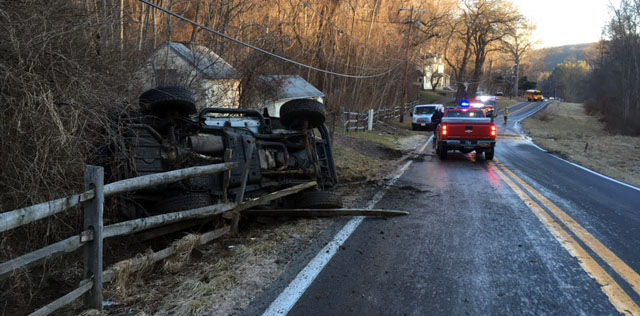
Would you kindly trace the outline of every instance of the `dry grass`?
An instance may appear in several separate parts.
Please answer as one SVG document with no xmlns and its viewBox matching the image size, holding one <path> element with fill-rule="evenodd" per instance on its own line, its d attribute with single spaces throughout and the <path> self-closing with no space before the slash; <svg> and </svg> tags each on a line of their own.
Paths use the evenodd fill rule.
<svg viewBox="0 0 640 316">
<path fill-rule="evenodd" d="M 339 133 L 342 135 L 351 137 L 371 142 L 376 143 L 385 147 L 392 149 L 396 149 L 398 145 L 398 136 L 390 134 L 385 134 L 374 131 L 372 132 L 352 132 L 345 134 Z"/>
<path fill-rule="evenodd" d="M 130 306 L 151 315 L 233 315 L 246 308 L 253 298 L 280 275 L 288 262 L 306 247 L 308 241 L 314 237 L 332 223 L 333 219 L 303 219 L 275 225 L 263 225 L 252 223 L 238 237 L 223 239 L 208 245 L 192 248 L 190 256 L 177 256 L 176 260 L 182 259 L 183 268 L 171 273 L 163 269 L 157 269 L 147 272 L 142 279 L 128 284 L 127 296 L 120 296 L 118 286 L 112 285 L 107 287 L 106 300 L 116 300 L 120 307 L 107 311 L 107 315 L 122 315 Z"/>
<path fill-rule="evenodd" d="M 605 125 L 595 117 L 585 114 L 583 104 L 559 103 L 554 103 L 543 112 L 524 122 L 523 126 L 528 134 L 532 136 L 535 142 L 546 149 L 581 165 L 627 183 L 640 186 L 640 137 L 613 135 L 605 130 Z"/>
<path fill-rule="evenodd" d="M 344 182 L 348 182 L 362 180 L 372 178 L 378 175 L 380 171 L 388 166 L 388 162 L 383 160 L 371 157 L 348 147 L 336 146 L 334 150 L 336 165 L 340 181 Z"/>
</svg>

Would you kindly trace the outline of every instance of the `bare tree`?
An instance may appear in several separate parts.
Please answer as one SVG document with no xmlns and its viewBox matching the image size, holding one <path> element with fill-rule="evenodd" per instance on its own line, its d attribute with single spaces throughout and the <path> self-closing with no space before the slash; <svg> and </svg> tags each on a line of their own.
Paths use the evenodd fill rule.
<svg viewBox="0 0 640 316">
<path fill-rule="evenodd" d="M 531 39 L 531 35 L 534 29 L 530 22 L 522 19 L 519 23 L 515 23 L 513 27 L 509 29 L 505 37 L 500 40 L 501 47 L 501 51 L 508 55 L 510 59 L 515 65 L 515 76 L 514 96 L 517 96 L 519 88 L 518 86 L 520 73 L 520 65 L 522 60 L 526 53 L 530 51 L 534 44 L 534 43 Z"/>
<path fill-rule="evenodd" d="M 445 50 L 445 59 L 453 71 L 458 90 L 456 95 L 457 99 L 474 97 L 482 80 L 484 65 L 489 53 L 499 50 L 498 42 L 505 38 L 514 25 L 524 19 L 508 0 L 463 0 L 460 5 L 458 21 L 453 24 Z"/>
</svg>

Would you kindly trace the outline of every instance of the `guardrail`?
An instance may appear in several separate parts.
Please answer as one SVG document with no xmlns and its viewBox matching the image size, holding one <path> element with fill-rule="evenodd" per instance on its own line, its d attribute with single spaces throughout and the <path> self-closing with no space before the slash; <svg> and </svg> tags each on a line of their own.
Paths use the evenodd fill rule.
<svg viewBox="0 0 640 316">
<path fill-rule="evenodd" d="M 209 217 L 227 212 L 234 212 L 234 223 L 239 217 L 239 212 L 253 207 L 315 186 L 316 182 L 309 182 L 278 191 L 245 202 L 223 203 L 194 209 L 131 220 L 104 226 L 103 221 L 104 200 L 107 197 L 122 193 L 174 182 L 193 177 L 215 174 L 221 172 L 226 172 L 238 166 L 236 162 L 194 167 L 127 179 L 104 185 L 104 172 L 102 167 L 87 166 L 85 173 L 85 192 L 19 209 L 0 214 L 0 233 L 60 213 L 77 206 L 83 206 L 84 228 L 79 234 L 10 260 L 0 264 L 0 280 L 10 277 L 14 271 L 36 266 L 53 257 L 72 252 L 80 248 L 84 248 L 84 266 L 83 277 L 78 288 L 34 312 L 30 316 L 41 316 L 48 315 L 83 296 L 88 307 L 102 310 L 103 292 L 103 284 L 111 281 L 114 277 L 114 270 L 103 270 L 103 241 L 107 238 L 129 235 L 143 231 L 189 220 Z M 228 227 L 201 234 L 199 242 L 203 244 L 224 235 L 232 229 Z M 171 247 L 146 256 L 145 260 L 156 262 L 172 255 L 176 251 Z M 142 259 L 134 259 L 133 266 Z"/>
</svg>

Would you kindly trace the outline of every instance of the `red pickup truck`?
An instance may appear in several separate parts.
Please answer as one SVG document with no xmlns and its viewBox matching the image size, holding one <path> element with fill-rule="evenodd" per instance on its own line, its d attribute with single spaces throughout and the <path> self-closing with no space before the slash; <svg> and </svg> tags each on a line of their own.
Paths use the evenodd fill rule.
<svg viewBox="0 0 640 316">
<path fill-rule="evenodd" d="M 494 156 L 494 148 L 496 143 L 497 129 L 491 118 L 486 116 L 483 110 L 477 109 L 451 109 L 446 111 L 443 118 L 436 131 L 436 152 L 442 160 L 447 158 L 447 151 L 452 150 L 457 150 L 463 153 L 469 153 L 475 150 L 478 156 L 484 154 L 486 160 L 492 160 Z"/>
</svg>

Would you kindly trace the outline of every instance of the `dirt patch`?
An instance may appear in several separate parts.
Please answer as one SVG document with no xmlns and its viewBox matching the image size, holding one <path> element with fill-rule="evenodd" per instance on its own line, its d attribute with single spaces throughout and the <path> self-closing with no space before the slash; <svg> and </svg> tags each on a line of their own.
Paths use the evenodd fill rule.
<svg viewBox="0 0 640 316">
<path fill-rule="evenodd" d="M 388 132 L 384 133 L 378 132 L 361 132 L 345 134 L 336 134 L 334 137 L 334 151 L 338 175 L 341 182 L 349 182 L 379 179 L 392 170 L 401 159 L 409 152 L 424 144 L 426 137 L 424 133 L 419 133 L 415 134 L 406 130 L 398 129 L 403 131 L 406 136 L 395 135 Z"/>
<path fill-rule="evenodd" d="M 398 141 L 398 149 L 404 152 L 416 150 L 426 142 L 430 135 L 429 133 L 425 133 L 401 138 Z"/>
<path fill-rule="evenodd" d="M 605 130 L 605 125 L 596 117 L 587 115 L 582 104 L 560 103 L 554 103 L 544 111 L 525 121 L 522 125 L 526 132 L 531 136 L 536 144 L 561 157 L 616 179 L 640 187 L 640 137 L 624 136 L 612 134 Z"/>
<path fill-rule="evenodd" d="M 397 159 L 403 155 L 395 149 L 397 142 L 394 138 L 392 143 L 393 147 L 388 146 L 390 145 L 362 138 L 362 136 L 368 134 L 367 132 L 356 133 L 356 136 L 342 135 L 336 135 L 334 139 L 334 146 L 336 147 L 351 148 L 369 157 L 380 160 L 390 160 Z"/>
</svg>

